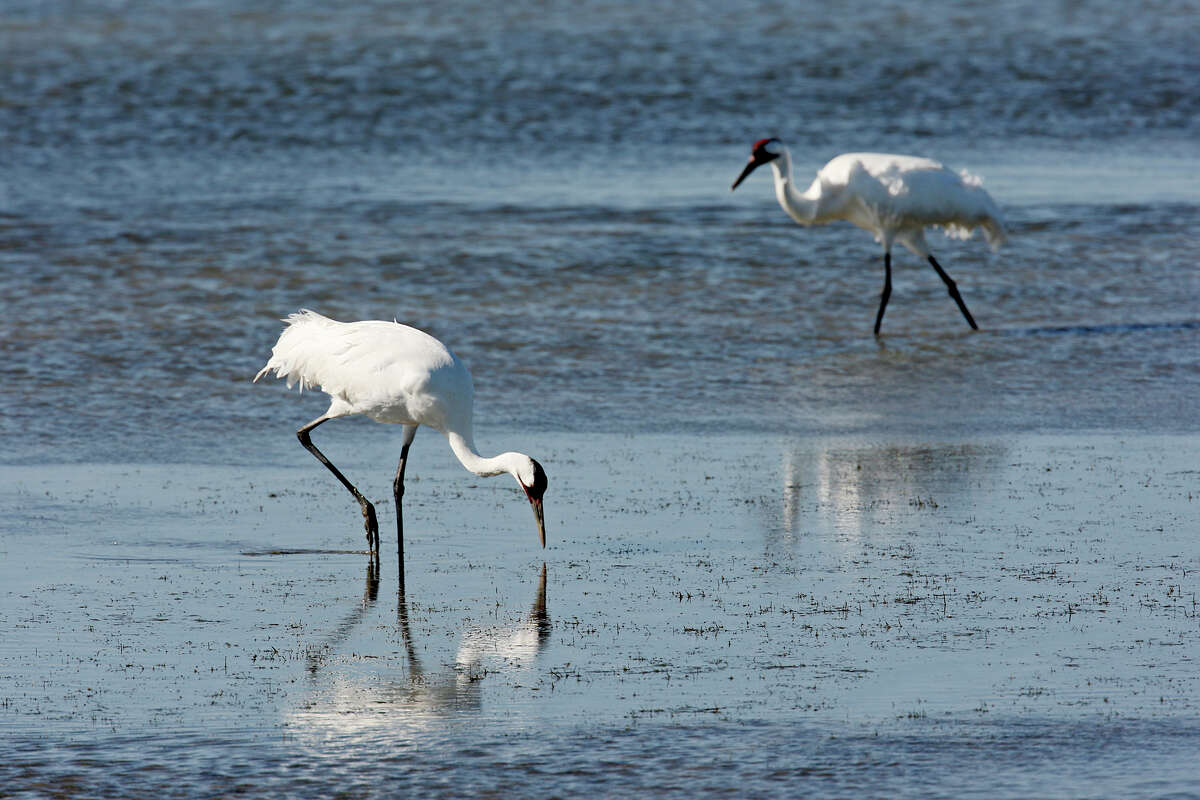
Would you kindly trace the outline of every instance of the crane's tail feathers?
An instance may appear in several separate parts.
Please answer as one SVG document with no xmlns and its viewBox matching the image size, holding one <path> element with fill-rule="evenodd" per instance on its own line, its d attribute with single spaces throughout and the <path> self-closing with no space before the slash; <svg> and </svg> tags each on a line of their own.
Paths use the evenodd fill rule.
<svg viewBox="0 0 1200 800">
<path fill-rule="evenodd" d="M 272 350 L 271 358 L 255 377 L 254 382 L 273 371 L 277 377 L 285 379 L 289 389 L 298 382 L 300 391 L 320 385 L 320 375 L 328 348 L 322 345 L 323 333 L 336 327 L 338 323 L 308 309 L 303 309 L 284 318 L 285 327 Z"/>
<path fill-rule="evenodd" d="M 981 226 L 985 240 L 993 251 L 998 250 L 1000 246 L 1006 242 L 1008 237 L 1007 232 L 1001 220 L 997 219 L 986 220 Z"/>
<path fill-rule="evenodd" d="M 993 251 L 997 250 L 1007 239 L 1003 216 L 991 197 L 983 188 L 982 178 L 965 170 L 960 170 L 959 176 L 970 197 L 967 205 L 975 208 L 965 212 L 963 220 L 944 226 L 945 233 L 952 238 L 965 239 L 970 238 L 976 228 L 982 229 L 984 239 Z"/>
<path fill-rule="evenodd" d="M 251 382 L 256 382 L 265 375 L 267 375 L 273 370 L 277 378 L 286 378 L 288 390 L 298 383 L 301 394 L 307 388 L 311 388 L 312 384 L 307 380 L 303 374 L 299 374 L 294 370 L 288 368 L 280 363 L 274 358 L 258 372 Z"/>
<path fill-rule="evenodd" d="M 997 218 L 986 218 L 975 222 L 965 223 L 952 223 L 942 226 L 943 232 L 950 238 L 965 240 L 971 238 L 977 228 L 981 230 L 985 241 L 994 252 L 1007 240 L 1007 234 L 1002 221 Z"/>
</svg>

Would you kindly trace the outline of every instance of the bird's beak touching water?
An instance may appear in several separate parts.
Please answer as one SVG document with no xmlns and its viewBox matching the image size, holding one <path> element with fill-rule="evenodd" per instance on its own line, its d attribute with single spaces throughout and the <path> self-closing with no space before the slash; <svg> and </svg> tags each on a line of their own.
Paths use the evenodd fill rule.
<svg viewBox="0 0 1200 800">
<path fill-rule="evenodd" d="M 544 518 L 543 500 L 540 497 L 536 498 L 531 497 L 530 501 L 535 517 L 541 546 L 545 548 L 546 544 Z"/>
</svg>

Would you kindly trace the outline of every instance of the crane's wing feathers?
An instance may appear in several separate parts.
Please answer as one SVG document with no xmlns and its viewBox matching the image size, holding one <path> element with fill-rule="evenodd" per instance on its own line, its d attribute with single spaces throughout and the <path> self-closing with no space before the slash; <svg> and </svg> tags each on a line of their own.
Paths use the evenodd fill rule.
<svg viewBox="0 0 1200 800">
<path fill-rule="evenodd" d="M 920 157 L 874 153 L 847 153 L 834 158 L 818 174 L 822 193 L 841 194 L 859 207 L 848 212 L 861 215 L 868 228 L 898 231 L 909 229 L 917 231 L 926 226 L 941 226 L 949 236 L 967 239 L 976 228 L 981 229 L 988 243 L 996 248 L 1006 237 L 1003 216 L 992 198 L 983 188 L 979 178 L 966 172 L 956 173 L 935 160 Z"/>
<path fill-rule="evenodd" d="M 272 351 L 271 358 L 255 379 L 272 371 L 290 386 L 298 383 L 301 390 L 316 387 L 332 397 L 328 416 L 364 414 L 381 422 L 428 425 L 443 430 L 448 416 L 464 408 L 469 411 L 474 396 L 471 378 L 463 363 L 439 340 L 419 330 L 394 322 L 379 321 L 339 322 L 305 309 L 285 319 L 287 325 Z"/>
</svg>

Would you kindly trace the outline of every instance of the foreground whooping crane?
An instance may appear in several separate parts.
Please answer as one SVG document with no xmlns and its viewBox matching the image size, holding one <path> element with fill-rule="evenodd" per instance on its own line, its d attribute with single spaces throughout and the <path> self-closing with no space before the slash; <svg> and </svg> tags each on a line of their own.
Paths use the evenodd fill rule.
<svg viewBox="0 0 1200 800">
<path fill-rule="evenodd" d="M 874 234 L 884 251 L 885 280 L 874 328 L 877 337 L 891 292 L 891 248 L 896 241 L 918 256 L 927 259 L 944 283 L 972 329 L 979 329 L 953 281 L 931 253 L 923 232 L 927 226 L 941 226 L 950 237 L 968 238 L 977 227 L 994 249 L 1006 239 L 1002 214 L 975 176 L 955 173 L 936 161 L 921 157 L 873 153 L 848 153 L 834 157 L 819 172 L 807 191 L 799 192 L 794 183 L 790 151 L 776 137 L 756 141 L 746 166 L 731 187 L 731 192 L 757 167 L 769 163 L 773 169 L 776 197 L 786 213 L 799 224 L 812 225 L 845 220 Z"/>
<path fill-rule="evenodd" d="M 444 433 L 455 456 L 467 470 L 482 477 L 510 473 L 520 485 L 533 508 L 540 542 L 545 547 L 543 496 L 547 486 L 546 473 L 537 461 L 522 453 L 508 452 L 489 458 L 479 456 L 473 441 L 473 382 L 467 367 L 447 346 L 429 334 L 397 322 L 377 321 L 339 322 L 306 309 L 290 315 L 266 365 L 256 374 L 255 381 L 272 371 L 290 387 L 299 382 L 300 390 L 315 387 L 332 398 L 327 412 L 297 430 L 299 441 L 352 493 L 362 510 L 370 555 L 379 557 L 378 525 L 374 506 L 329 460 L 310 440 L 311 431 L 330 419 L 361 414 L 377 422 L 403 425 L 400 459 L 393 483 L 397 525 L 398 556 L 403 563 L 402 495 L 409 448 L 420 424 Z"/>
</svg>

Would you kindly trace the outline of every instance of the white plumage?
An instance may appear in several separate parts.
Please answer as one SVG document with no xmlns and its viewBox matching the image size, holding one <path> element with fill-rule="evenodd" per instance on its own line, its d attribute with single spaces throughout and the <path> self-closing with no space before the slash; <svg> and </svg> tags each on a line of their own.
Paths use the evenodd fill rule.
<svg viewBox="0 0 1200 800">
<path fill-rule="evenodd" d="M 936 161 L 921 157 L 874 153 L 850 153 L 837 156 L 822 168 L 806 191 L 801 192 L 795 187 L 790 151 L 776 138 L 757 141 L 746 166 L 731 187 L 735 189 L 756 167 L 768 163 L 772 166 L 777 200 L 788 215 L 799 224 L 812 225 L 844 220 L 872 233 L 885 251 L 885 282 L 874 331 L 878 334 L 891 289 L 891 248 L 897 241 L 918 256 L 928 260 L 941 277 L 972 329 L 977 327 L 955 285 L 930 252 L 923 230 L 931 226 L 941 227 L 950 237 L 969 238 L 977 228 L 994 249 L 1006 239 L 1003 216 L 976 176 L 954 172 Z"/>
<path fill-rule="evenodd" d="M 268 362 L 256 376 L 255 381 L 272 371 L 290 387 L 299 383 L 300 389 L 317 388 L 331 397 L 329 409 L 323 415 L 297 431 L 298 439 L 352 492 L 362 508 L 371 553 L 378 554 L 377 523 L 373 506 L 311 442 L 310 431 L 329 419 L 361 414 L 380 423 L 404 425 L 401 457 L 393 485 L 396 504 L 399 547 L 402 553 L 402 511 L 403 479 L 408 450 L 419 425 L 427 425 L 445 434 L 455 455 L 467 470 L 484 477 L 508 472 L 518 481 L 533 507 L 543 548 L 545 543 L 542 497 L 546 487 L 546 476 L 538 462 L 523 453 L 507 452 L 488 459 L 479 455 L 472 440 L 473 381 L 463 362 L 439 340 L 417 329 L 395 322 L 378 321 L 338 322 L 306 309 L 289 316 Z"/>
<path fill-rule="evenodd" d="M 469 429 L 473 399 L 473 382 L 465 365 L 439 340 L 422 331 L 396 322 L 378 321 L 338 322 L 306 309 L 289 316 L 269 360 L 254 380 L 272 371 L 290 387 L 298 383 L 301 390 L 316 388 L 331 396 L 331 404 L 325 416 L 331 418 L 361 414 L 384 424 L 424 424 L 446 433 L 447 418 L 465 421 Z"/>
</svg>

